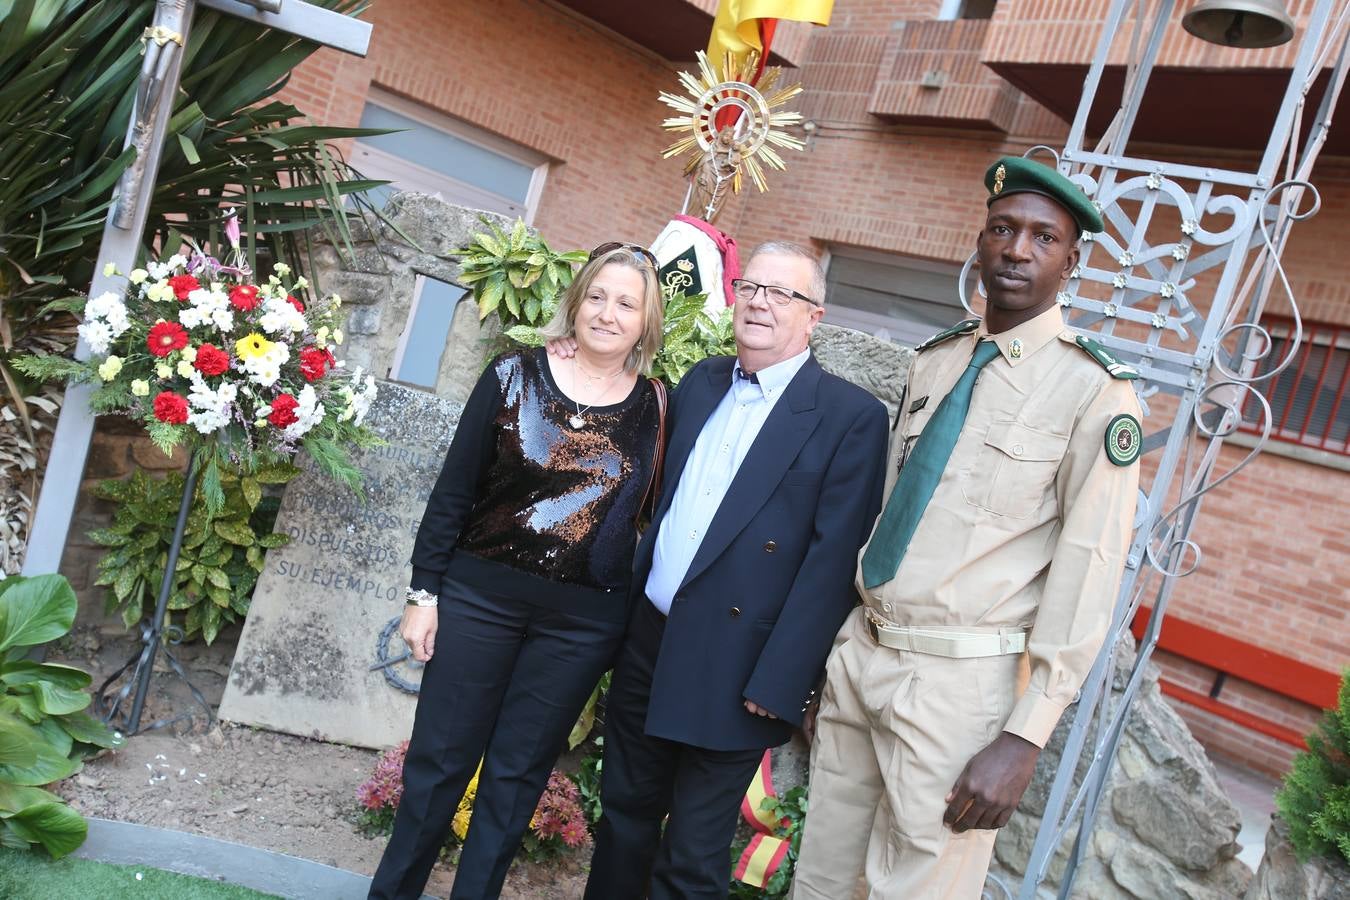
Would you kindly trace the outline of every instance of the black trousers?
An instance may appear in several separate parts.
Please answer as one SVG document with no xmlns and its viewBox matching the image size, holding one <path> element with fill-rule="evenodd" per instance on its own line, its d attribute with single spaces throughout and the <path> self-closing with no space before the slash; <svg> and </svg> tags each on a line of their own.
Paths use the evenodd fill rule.
<svg viewBox="0 0 1350 900">
<path fill-rule="evenodd" d="M 601 790 L 603 813 L 596 830 L 596 846 L 585 894 L 586 900 L 687 900 L 691 898 L 727 898 L 731 871 L 730 845 L 735 833 L 740 803 L 762 757 L 764 749 L 717 751 L 647 736 L 644 729 L 653 670 L 666 618 L 643 598 L 634 612 L 615 670 L 608 699 Z"/>
<path fill-rule="evenodd" d="M 623 623 L 590 619 L 517 600 L 500 599 L 448 578 L 442 592 L 434 654 L 424 669 L 414 726 L 404 768 L 404 791 L 396 815 L 393 833 L 369 890 L 372 900 L 415 900 L 421 896 L 465 789 L 482 761 L 475 803 L 451 895 L 455 900 L 481 900 L 498 897 L 508 869 L 571 728 L 602 674 L 610 667 L 624 630 Z"/>
</svg>

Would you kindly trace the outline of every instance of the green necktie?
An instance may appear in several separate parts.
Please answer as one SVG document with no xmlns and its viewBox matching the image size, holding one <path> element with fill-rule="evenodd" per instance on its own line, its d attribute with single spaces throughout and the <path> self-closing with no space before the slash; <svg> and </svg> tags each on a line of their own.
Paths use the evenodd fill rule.
<svg viewBox="0 0 1350 900">
<path fill-rule="evenodd" d="M 973 389 L 979 371 L 999 354 L 997 344 L 984 340 L 977 343 L 972 360 L 947 396 L 943 399 L 907 457 L 862 560 L 864 587 L 872 588 L 893 579 L 914 532 L 938 484 L 959 436 L 970 406 Z"/>
</svg>

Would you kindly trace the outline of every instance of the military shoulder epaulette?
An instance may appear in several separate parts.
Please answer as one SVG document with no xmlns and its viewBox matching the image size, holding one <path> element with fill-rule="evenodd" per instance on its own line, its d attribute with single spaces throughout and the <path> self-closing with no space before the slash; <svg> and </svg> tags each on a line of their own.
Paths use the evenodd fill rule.
<svg viewBox="0 0 1350 900">
<path fill-rule="evenodd" d="M 968 319 L 938 333 L 923 341 L 915 347 L 916 352 L 928 349 L 956 336 L 971 333 L 977 329 L 980 319 Z"/>
<path fill-rule="evenodd" d="M 1077 335 L 1076 340 L 1077 345 L 1085 351 L 1089 356 L 1106 370 L 1114 379 L 1137 379 L 1141 377 L 1140 373 L 1131 366 L 1120 361 L 1098 342 L 1083 335 Z"/>
</svg>

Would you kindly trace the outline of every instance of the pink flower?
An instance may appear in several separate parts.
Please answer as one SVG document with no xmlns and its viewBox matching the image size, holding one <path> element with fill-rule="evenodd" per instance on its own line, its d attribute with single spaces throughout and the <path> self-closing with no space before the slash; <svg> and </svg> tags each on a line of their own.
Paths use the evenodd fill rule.
<svg viewBox="0 0 1350 900">
<path fill-rule="evenodd" d="M 241 229 L 233 208 L 231 209 L 225 221 L 224 226 L 225 234 L 232 247 L 238 249 L 240 245 Z"/>
</svg>

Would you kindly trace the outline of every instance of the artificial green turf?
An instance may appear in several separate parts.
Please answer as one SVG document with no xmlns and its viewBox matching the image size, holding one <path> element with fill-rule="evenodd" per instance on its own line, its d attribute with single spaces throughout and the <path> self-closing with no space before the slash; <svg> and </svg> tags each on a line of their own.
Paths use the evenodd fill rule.
<svg viewBox="0 0 1350 900">
<path fill-rule="evenodd" d="M 7 900 L 119 900 L 123 898 L 138 900 L 264 900 L 275 896 L 232 885 L 141 866 L 114 865 L 69 857 L 54 861 L 41 849 L 23 851 L 0 848 L 0 898 Z"/>
</svg>

